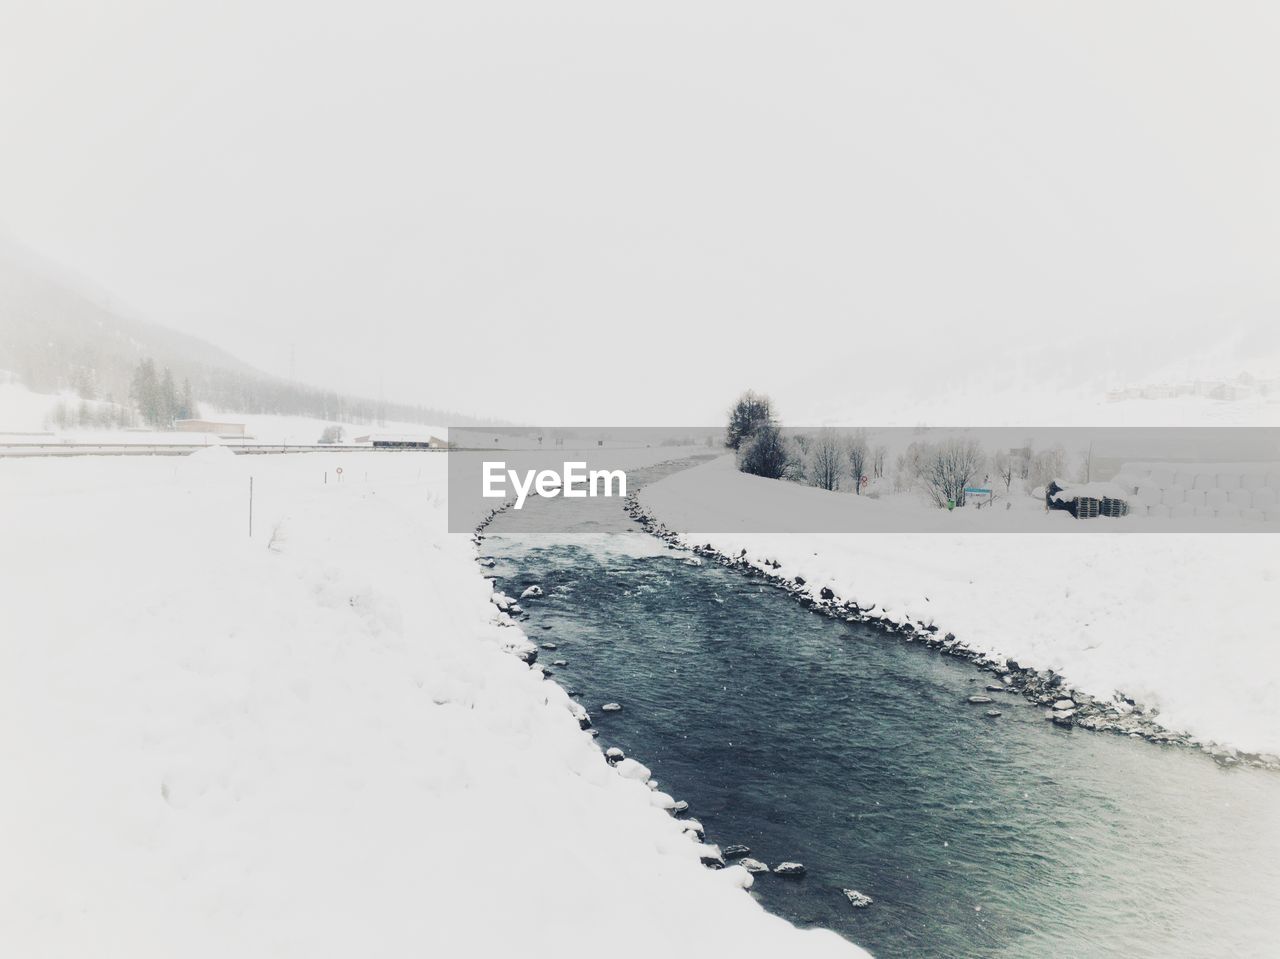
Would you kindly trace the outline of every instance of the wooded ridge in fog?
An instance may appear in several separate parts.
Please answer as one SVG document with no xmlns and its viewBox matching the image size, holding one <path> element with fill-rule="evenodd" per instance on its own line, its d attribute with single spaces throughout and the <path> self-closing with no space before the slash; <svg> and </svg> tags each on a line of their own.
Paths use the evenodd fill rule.
<svg viewBox="0 0 1280 959">
<path fill-rule="evenodd" d="M 47 393 L 74 392 L 78 397 L 127 408 L 134 399 L 134 382 L 141 364 L 150 359 L 159 370 L 169 370 L 179 386 L 187 382 L 194 401 L 225 411 L 295 415 L 360 423 L 390 420 L 436 424 L 477 424 L 478 420 L 437 408 L 347 395 L 290 381 L 261 372 L 210 342 L 117 312 L 42 271 L 0 251 L 0 367 L 33 391 Z M 424 364 L 423 377 L 430 377 L 429 365 Z"/>
</svg>

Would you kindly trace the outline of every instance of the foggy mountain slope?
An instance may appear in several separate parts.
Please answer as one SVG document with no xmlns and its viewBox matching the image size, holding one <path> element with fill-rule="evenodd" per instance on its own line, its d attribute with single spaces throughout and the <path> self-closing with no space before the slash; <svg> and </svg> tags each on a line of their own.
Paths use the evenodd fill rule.
<svg viewBox="0 0 1280 959">
<path fill-rule="evenodd" d="M 909 425 L 1062 425 L 1088 423 L 1095 425 L 1173 425 L 1246 418 L 1252 422 L 1280 422 L 1280 396 L 1275 383 L 1280 377 L 1280 304 L 1259 301 L 1237 306 L 1223 298 L 1216 302 L 1170 305 L 1155 333 L 1134 334 L 1118 323 L 1095 319 L 1076 322 L 1029 321 L 1026 337 L 987 334 L 980 328 L 958 327 L 944 351 L 900 361 L 901 351 L 879 345 L 842 355 L 833 350 L 802 376 L 781 380 L 770 388 L 793 423 Z M 1233 396 L 1230 401 L 1208 397 L 1214 383 L 1255 383 L 1251 396 Z M 1175 395 L 1154 397 L 1160 386 Z"/>
<path fill-rule="evenodd" d="M 127 404 L 133 373 L 141 359 L 152 358 L 158 367 L 171 369 L 178 383 L 189 379 L 197 401 L 218 409 L 240 413 L 273 413 L 370 422 L 387 418 L 416 423 L 476 423 L 476 419 L 439 409 L 343 395 L 334 391 L 288 381 L 257 369 L 210 342 L 124 313 L 58 276 L 58 271 L 19 249 L 0 244 L 0 368 L 37 393 L 74 392 L 87 399 L 108 399 Z"/>
<path fill-rule="evenodd" d="M 104 394 L 113 393 L 120 399 L 127 393 L 128 379 L 136 363 L 147 355 L 188 375 L 205 367 L 248 376 L 265 376 L 227 352 L 203 340 L 118 313 L 5 251 L 0 250 L 0 366 L 18 375 L 32 390 L 51 391 L 72 386 L 71 378 L 79 367 L 97 368 Z"/>
</svg>

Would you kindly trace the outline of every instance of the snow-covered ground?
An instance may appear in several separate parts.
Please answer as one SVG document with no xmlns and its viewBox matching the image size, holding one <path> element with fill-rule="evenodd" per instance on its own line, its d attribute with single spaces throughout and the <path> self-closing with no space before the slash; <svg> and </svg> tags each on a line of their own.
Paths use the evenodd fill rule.
<svg viewBox="0 0 1280 959">
<path fill-rule="evenodd" d="M 6 954 L 25 956 L 647 956 L 864 956 L 831 932 L 799 931 L 763 910 L 740 888 L 741 868 L 713 872 L 700 866 L 698 849 L 642 782 L 619 775 L 573 718 L 564 692 L 503 650 L 520 631 L 501 622 L 467 536 L 445 534 L 445 457 L 426 454 L 318 454 L 244 458 L 216 448 L 187 457 L 0 460 L 0 662 L 0 758 L 9 776 L 0 796 L 0 926 Z M 248 476 L 254 477 L 253 537 L 248 536 Z M 632 463 L 666 453 L 635 450 Z"/>
<path fill-rule="evenodd" d="M 80 403 L 79 398 L 73 394 L 58 395 L 33 392 L 17 382 L 5 379 L 7 375 L 0 370 L 0 434 L 37 433 L 51 431 L 54 411 L 59 402 L 74 408 Z"/>
<path fill-rule="evenodd" d="M 691 543 L 707 543 L 732 556 L 745 549 L 752 562 L 778 561 L 782 576 L 802 576 L 815 595 L 824 587 L 894 619 L 932 622 L 979 650 L 1016 659 L 1023 665 L 1059 670 L 1076 687 L 1103 699 L 1119 691 L 1158 709 L 1164 726 L 1248 750 L 1280 754 L 1280 606 L 1275 599 L 1280 578 L 1280 552 L 1272 535 L 1099 533 L 1088 535 L 954 533 L 894 534 L 757 533 L 765 516 L 803 516 L 850 507 L 852 496 L 741 474 L 728 456 L 665 479 L 640 491 L 640 502 Z"/>
</svg>

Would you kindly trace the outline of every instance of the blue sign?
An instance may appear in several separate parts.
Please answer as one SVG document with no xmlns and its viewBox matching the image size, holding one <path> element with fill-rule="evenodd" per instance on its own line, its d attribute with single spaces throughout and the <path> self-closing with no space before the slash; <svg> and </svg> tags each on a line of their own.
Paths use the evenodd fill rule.
<svg viewBox="0 0 1280 959">
<path fill-rule="evenodd" d="M 964 492 L 967 494 L 980 495 L 991 495 L 991 489 L 983 488 L 965 488 Z"/>
</svg>

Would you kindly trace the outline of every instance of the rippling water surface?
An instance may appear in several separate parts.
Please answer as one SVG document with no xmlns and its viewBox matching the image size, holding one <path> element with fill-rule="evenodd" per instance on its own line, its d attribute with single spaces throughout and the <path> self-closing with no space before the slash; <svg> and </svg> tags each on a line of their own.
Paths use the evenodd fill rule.
<svg viewBox="0 0 1280 959">
<path fill-rule="evenodd" d="M 521 519 L 496 522 L 483 550 L 497 558 L 498 585 L 514 595 L 536 581 L 547 596 L 527 602 L 530 639 L 557 644 L 539 658 L 590 709 L 603 745 L 616 745 L 651 767 L 664 790 L 688 802 L 713 842 L 746 844 L 764 862 L 802 861 L 809 873 L 801 880 L 759 875 L 753 893 L 769 909 L 799 924 L 831 927 L 884 959 L 915 956 L 1256 957 L 1280 955 L 1280 776 L 1252 769 L 1222 769 L 1200 754 L 1124 738 L 1055 727 L 1019 696 L 996 693 L 999 718 L 964 702 L 991 678 L 966 664 L 859 626 L 810 614 L 773 586 L 715 565 L 695 566 L 646 535 L 616 534 L 555 540 L 519 533 Z M 853 909 L 841 889 L 856 888 L 875 899 L 870 909 Z M 609 700 L 624 704 L 620 714 L 599 711 Z"/>
</svg>

